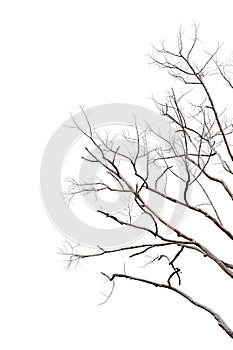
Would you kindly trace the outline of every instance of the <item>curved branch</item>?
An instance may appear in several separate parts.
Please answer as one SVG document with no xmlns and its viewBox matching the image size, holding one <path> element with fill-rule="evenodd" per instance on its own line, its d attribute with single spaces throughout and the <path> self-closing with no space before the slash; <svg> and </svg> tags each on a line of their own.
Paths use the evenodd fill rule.
<svg viewBox="0 0 233 350">
<path fill-rule="evenodd" d="M 212 316 L 214 317 L 218 324 L 226 333 L 229 337 L 233 339 L 233 331 L 226 323 L 219 314 L 207 306 L 198 302 L 195 300 L 190 296 L 179 289 L 176 288 L 168 284 L 157 283 L 152 281 L 124 274 L 119 274 L 115 273 L 110 278 L 108 275 L 108 277 L 110 281 L 114 281 L 115 278 L 122 278 L 140 282 L 152 285 L 152 286 L 166 289 L 170 290 L 180 295 L 194 305 L 199 308 L 200 308 L 208 313 Z M 106 273 L 105 276 L 107 276 Z"/>
</svg>

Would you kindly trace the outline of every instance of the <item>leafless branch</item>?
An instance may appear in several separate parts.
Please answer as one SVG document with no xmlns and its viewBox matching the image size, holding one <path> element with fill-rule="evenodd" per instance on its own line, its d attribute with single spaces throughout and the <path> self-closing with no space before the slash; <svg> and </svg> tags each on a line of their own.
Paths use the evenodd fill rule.
<svg viewBox="0 0 233 350">
<path fill-rule="evenodd" d="M 88 130 L 82 128 L 76 118 L 72 117 L 74 125 L 68 127 L 77 127 L 92 145 L 95 149 L 87 148 L 83 160 L 92 164 L 98 163 L 115 182 L 115 186 L 109 184 L 106 179 L 97 179 L 81 183 L 72 178 L 68 178 L 69 187 L 64 193 L 64 199 L 71 204 L 73 198 L 80 195 L 97 194 L 102 191 L 114 192 L 131 195 L 125 202 L 125 209 L 121 212 L 113 213 L 101 207 L 97 209 L 98 213 L 122 226 L 130 227 L 134 230 L 146 231 L 154 241 L 151 243 L 124 247 L 117 249 L 105 249 L 98 247 L 98 252 L 91 254 L 82 254 L 69 247 L 70 251 L 61 248 L 60 253 L 67 258 L 69 267 L 72 263 L 79 263 L 82 259 L 99 257 L 116 253 L 129 253 L 129 258 L 144 256 L 150 251 L 149 261 L 144 266 L 164 260 L 168 263 L 169 271 L 164 284 L 124 274 L 114 274 L 110 277 L 104 273 L 101 273 L 113 283 L 110 294 L 105 296 L 104 304 L 113 293 L 115 278 L 124 278 L 171 290 L 196 306 L 211 314 L 217 321 L 219 326 L 233 339 L 233 332 L 220 316 L 210 308 L 192 299 L 188 294 L 173 286 L 174 282 L 181 286 L 181 268 L 177 266 L 177 259 L 180 263 L 186 252 L 194 251 L 200 256 L 208 258 L 218 269 L 228 277 L 233 278 L 233 264 L 227 262 L 193 235 L 191 228 L 185 231 L 170 222 L 165 215 L 145 200 L 145 193 L 164 200 L 168 203 L 181 207 L 205 220 L 210 230 L 214 229 L 219 231 L 223 238 L 229 240 L 229 244 L 233 244 L 233 233 L 227 225 L 210 192 L 211 185 L 216 184 L 216 190 L 221 192 L 230 207 L 233 203 L 232 179 L 233 171 L 233 146 L 229 141 L 233 134 L 233 118 L 225 116 L 226 109 L 218 107 L 209 86 L 209 78 L 217 74 L 232 89 L 230 69 L 233 65 L 229 62 L 226 66 L 217 58 L 222 45 L 218 44 L 212 52 L 207 52 L 202 46 L 198 36 L 199 27 L 193 23 L 193 38 L 186 44 L 183 28 L 178 33 L 176 50 L 170 49 L 162 40 L 159 48 L 153 47 L 153 52 L 149 56 L 152 64 L 168 72 L 182 87 L 181 92 L 171 88 L 164 101 L 158 101 L 153 95 L 152 100 L 160 114 L 170 123 L 174 133 L 164 136 L 156 126 L 145 123 L 145 129 L 141 131 L 135 114 L 133 123 L 134 135 L 123 131 L 121 136 L 124 140 L 124 147 L 117 145 L 117 137 L 109 134 L 102 136 L 93 129 L 84 108 L 80 106 Z M 123 173 L 120 166 L 121 160 L 126 161 L 135 177 L 129 180 Z M 170 192 L 175 180 L 182 184 L 182 196 L 178 197 Z M 193 190 L 200 191 L 202 197 L 199 203 L 194 203 L 188 194 Z M 139 215 L 145 215 L 148 225 L 139 225 L 135 219 Z M 161 171 L 157 176 L 149 176 L 156 166 Z M 151 145 L 149 141 L 150 136 L 159 141 L 157 146 Z M 174 235 L 170 238 L 163 232 L 163 228 L 169 229 Z M 175 253 L 168 252 L 158 253 L 159 249 L 174 249 Z M 183 172 L 177 170 L 174 161 L 178 162 Z M 140 171 L 139 163 L 143 162 L 143 172 Z M 140 214 L 134 214 L 134 207 Z M 203 54 L 200 60 L 200 48 Z M 194 97 L 197 91 L 199 98 Z"/>
</svg>

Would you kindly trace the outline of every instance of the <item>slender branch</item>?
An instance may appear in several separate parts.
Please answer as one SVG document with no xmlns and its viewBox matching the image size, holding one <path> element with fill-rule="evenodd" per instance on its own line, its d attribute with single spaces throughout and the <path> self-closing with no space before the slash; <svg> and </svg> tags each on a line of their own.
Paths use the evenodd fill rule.
<svg viewBox="0 0 233 350">
<path fill-rule="evenodd" d="M 109 281 L 113 281 L 117 278 L 121 278 L 128 279 L 134 281 L 140 282 L 151 285 L 155 287 L 167 289 L 172 291 L 181 296 L 197 307 L 200 308 L 208 313 L 212 316 L 214 317 L 218 324 L 226 333 L 230 338 L 233 338 L 233 331 L 226 323 L 222 318 L 220 315 L 210 308 L 200 303 L 195 300 L 190 296 L 179 289 L 178 289 L 174 287 L 169 284 L 158 283 L 148 280 L 124 274 L 119 274 L 115 273 L 110 278 L 108 275 Z"/>
</svg>

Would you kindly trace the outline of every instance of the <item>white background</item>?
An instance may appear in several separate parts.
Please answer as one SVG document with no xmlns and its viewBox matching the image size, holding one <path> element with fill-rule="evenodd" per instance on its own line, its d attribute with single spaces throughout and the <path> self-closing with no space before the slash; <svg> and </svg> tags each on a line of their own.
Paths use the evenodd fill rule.
<svg viewBox="0 0 233 350">
<path fill-rule="evenodd" d="M 114 295 L 102 308 L 95 305 L 103 299 L 99 293 L 109 287 L 98 274 L 100 270 L 109 272 L 109 260 L 98 264 L 84 263 L 78 269 L 66 272 L 57 251 L 57 247 L 63 239 L 46 215 L 41 202 L 39 184 L 40 161 L 47 142 L 56 128 L 68 118 L 70 112 L 77 112 L 79 103 L 90 107 L 103 103 L 124 102 L 153 108 L 148 96 L 159 91 L 164 82 L 153 68 L 148 67 L 146 54 L 150 49 L 150 44 L 176 33 L 180 24 L 189 25 L 193 19 L 201 24 L 201 35 L 204 42 L 224 41 L 233 49 L 232 30 L 232 12 L 229 1 L 120 1 L 50 1 L 9 1 L 1 3 L 0 14 L 1 56 L 0 76 L 1 92 L 1 203 L 1 283 L 0 316 L 2 321 L 0 345 L 3 350 L 24 349 L 118 349 L 166 349 L 171 346 L 181 349 L 211 348 L 232 349 L 232 341 L 205 312 L 194 307 L 169 291 L 158 290 L 131 282 L 118 281 Z M 193 296 L 213 307 L 233 326 L 232 303 L 230 281 L 215 270 L 210 263 L 200 265 L 190 265 L 191 275 L 183 273 Z M 122 272 L 122 264 L 110 259 L 116 271 Z M 198 288 L 193 281 L 194 277 L 201 279 L 202 288 Z M 204 273 L 199 276 L 200 266 Z"/>
</svg>

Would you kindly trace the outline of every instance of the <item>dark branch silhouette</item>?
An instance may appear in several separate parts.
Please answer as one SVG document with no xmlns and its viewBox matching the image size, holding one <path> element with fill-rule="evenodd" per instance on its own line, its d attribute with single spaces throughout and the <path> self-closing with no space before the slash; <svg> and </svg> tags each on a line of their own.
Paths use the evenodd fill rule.
<svg viewBox="0 0 233 350">
<path fill-rule="evenodd" d="M 167 283 L 161 283 L 125 274 L 115 273 L 109 276 L 103 272 L 110 282 L 114 282 L 118 278 L 123 278 L 148 284 L 157 287 L 168 289 L 183 297 L 197 307 L 202 309 L 214 317 L 222 329 L 233 339 L 233 332 L 220 316 L 210 308 L 196 301 L 181 290 L 181 268 L 177 265 L 180 258 L 186 252 L 194 251 L 198 256 L 207 258 L 229 278 L 233 278 L 233 262 L 226 262 L 202 242 L 196 239 L 189 230 L 185 231 L 173 224 L 145 200 L 145 192 L 163 199 L 168 203 L 183 207 L 204 219 L 209 225 L 209 230 L 216 229 L 221 233 L 223 239 L 229 240 L 229 244 L 233 245 L 233 232 L 225 224 L 223 214 L 216 205 L 211 187 L 214 183 L 217 191 L 222 193 L 226 201 L 226 205 L 233 207 L 233 192 L 231 185 L 233 178 L 233 147 L 231 143 L 233 139 L 233 118 L 228 116 L 226 110 L 220 111 L 209 87 L 210 79 L 217 76 L 226 84 L 226 88 L 233 88 L 233 83 L 231 79 L 231 69 L 233 65 L 229 61 L 225 64 L 219 60 L 218 55 L 221 45 L 218 44 L 211 54 L 206 52 L 202 46 L 198 37 L 198 26 L 194 25 L 194 33 L 190 44 L 186 42 L 182 28 L 178 33 L 176 50 L 169 49 L 163 41 L 159 48 L 153 46 L 153 52 L 149 55 L 150 63 L 168 72 L 176 82 L 182 85 L 183 90 L 180 94 L 173 87 L 168 93 L 164 101 L 160 102 L 152 95 L 152 99 L 159 112 L 171 125 L 175 132 L 171 137 L 164 137 L 155 126 L 146 124 L 145 129 L 141 130 L 137 124 L 137 116 L 134 116 L 134 135 L 130 135 L 123 131 L 121 136 L 125 139 L 125 149 L 113 142 L 112 138 L 107 133 L 105 138 L 92 128 L 85 110 L 81 107 L 87 126 L 85 130 L 81 128 L 79 122 L 73 117 L 73 125 L 68 126 L 78 128 L 82 133 L 93 145 L 94 151 L 86 146 L 85 150 L 87 155 L 83 156 L 84 162 L 99 163 L 105 170 L 107 175 L 114 180 L 115 186 L 109 184 L 107 180 L 98 179 L 85 183 L 79 183 L 76 179 L 68 178 L 70 186 L 64 193 L 64 197 L 70 204 L 76 195 L 89 195 L 104 191 L 115 192 L 125 195 L 129 195 L 126 200 L 126 213 L 113 213 L 101 207 L 97 210 L 99 214 L 123 226 L 128 226 L 133 229 L 147 232 L 151 239 L 152 243 L 124 247 L 117 249 L 105 249 L 99 246 L 97 252 L 92 254 L 81 254 L 70 245 L 68 249 L 61 249 L 60 253 L 68 259 L 69 265 L 87 258 L 97 258 L 105 255 L 121 253 L 128 253 L 129 259 L 144 255 L 150 251 L 152 255 L 148 264 L 162 260 L 166 260 L 171 270 L 166 279 Z M 174 179 L 180 181 L 183 185 L 182 198 L 178 198 L 169 192 L 169 184 L 173 183 Z M 122 159 L 128 162 L 135 177 L 132 181 L 124 176 L 119 163 Z M 135 206 L 139 215 L 145 215 L 148 219 L 148 226 L 141 226 L 134 222 L 134 210 Z M 176 247 L 176 253 L 166 253 L 154 256 L 158 248 L 165 249 Z M 200 202 L 193 202 L 189 195 L 192 189 L 200 193 Z M 162 146 L 151 146 L 149 140 L 150 134 L 161 141 Z M 149 177 L 154 166 L 161 169 L 160 175 L 156 178 Z M 174 159 L 179 162 L 182 172 L 177 171 L 173 163 Z M 172 233 L 171 237 L 165 234 L 163 228 L 168 228 Z M 139 161 L 143 161 L 144 167 L 143 175 L 139 167 Z M 107 301 L 114 290 L 114 284 L 110 294 L 106 299 Z M 180 149 L 178 140 L 182 140 Z M 200 55 L 202 59 L 198 62 Z"/>
</svg>

